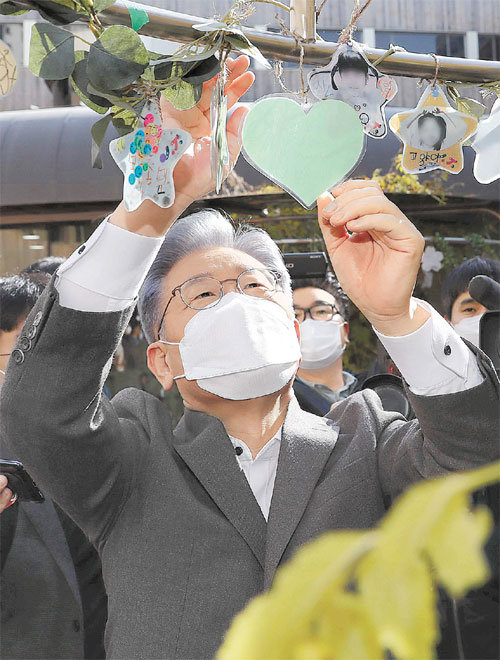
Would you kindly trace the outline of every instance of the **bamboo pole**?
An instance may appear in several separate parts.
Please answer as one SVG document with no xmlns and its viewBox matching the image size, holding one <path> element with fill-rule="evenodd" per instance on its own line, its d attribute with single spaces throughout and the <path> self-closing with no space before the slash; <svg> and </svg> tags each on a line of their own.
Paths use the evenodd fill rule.
<svg viewBox="0 0 500 660">
<path fill-rule="evenodd" d="M 290 0 L 290 32 L 304 41 L 314 43 L 316 39 L 316 12 L 314 0 Z"/>
</svg>

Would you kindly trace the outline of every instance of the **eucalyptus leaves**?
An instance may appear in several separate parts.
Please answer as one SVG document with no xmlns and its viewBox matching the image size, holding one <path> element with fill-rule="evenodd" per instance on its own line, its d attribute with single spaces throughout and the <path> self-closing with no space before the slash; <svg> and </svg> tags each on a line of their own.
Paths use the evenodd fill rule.
<svg viewBox="0 0 500 660">
<path fill-rule="evenodd" d="M 13 15 L 31 10 L 37 10 L 48 22 L 33 24 L 31 37 L 29 67 L 35 75 L 48 80 L 69 79 L 74 90 L 84 104 L 103 116 L 92 128 L 93 148 L 93 166 L 100 167 L 99 149 L 108 125 L 112 122 L 119 134 L 123 135 L 135 129 L 144 104 L 162 94 L 180 111 L 194 107 L 201 97 L 203 83 L 218 74 L 227 54 L 232 50 L 240 50 L 269 68 L 267 62 L 260 52 L 246 37 L 240 29 L 240 14 L 232 8 L 221 21 L 211 21 L 195 26 L 201 36 L 192 42 L 182 46 L 171 56 L 163 56 L 147 50 L 138 32 L 149 20 L 146 11 L 131 4 L 129 8 L 130 25 L 104 25 L 100 13 L 114 4 L 114 0 L 0 0 L 0 13 Z M 86 21 L 95 39 L 92 43 L 64 27 L 75 21 Z M 87 49 L 78 49 L 77 41 L 85 43 Z"/>
</svg>

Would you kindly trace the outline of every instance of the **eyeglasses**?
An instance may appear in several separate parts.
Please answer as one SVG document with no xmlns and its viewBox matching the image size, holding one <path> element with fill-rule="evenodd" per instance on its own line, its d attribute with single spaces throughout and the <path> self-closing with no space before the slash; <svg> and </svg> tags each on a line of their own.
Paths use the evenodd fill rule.
<svg viewBox="0 0 500 660">
<path fill-rule="evenodd" d="M 295 306 L 294 309 L 296 318 L 299 323 L 304 322 L 308 314 L 311 319 L 321 321 L 330 321 L 336 316 L 341 317 L 340 313 L 334 305 L 325 303 L 319 303 L 308 308 L 302 308 Z"/>
<path fill-rule="evenodd" d="M 173 289 L 162 315 L 158 330 L 158 338 L 159 338 L 165 315 L 172 299 L 179 293 L 180 298 L 187 307 L 199 311 L 213 307 L 219 303 L 224 294 L 223 285 L 227 282 L 235 282 L 239 293 L 259 298 L 269 298 L 278 290 L 282 290 L 281 279 L 281 274 L 273 270 L 255 268 L 244 271 L 236 278 L 230 278 L 222 281 L 210 276 L 197 277 L 188 280 Z"/>
</svg>

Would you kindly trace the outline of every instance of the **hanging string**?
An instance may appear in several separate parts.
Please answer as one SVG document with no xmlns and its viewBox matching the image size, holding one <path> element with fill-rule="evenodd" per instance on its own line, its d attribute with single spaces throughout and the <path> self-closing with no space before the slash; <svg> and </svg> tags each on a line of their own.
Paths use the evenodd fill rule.
<svg viewBox="0 0 500 660">
<path fill-rule="evenodd" d="M 435 69 L 434 76 L 431 85 L 433 87 L 437 86 L 436 85 L 437 79 L 440 66 L 439 60 L 437 56 L 433 53 L 429 53 L 430 56 L 434 58 L 435 64 Z"/>
<path fill-rule="evenodd" d="M 357 21 L 371 3 L 371 0 L 367 0 L 361 8 L 359 8 L 360 0 L 354 0 L 354 6 L 351 14 L 351 18 L 349 23 L 342 31 L 339 37 L 338 42 L 339 44 L 344 43 L 348 43 L 352 40 L 355 29 L 355 25 Z"/>
<path fill-rule="evenodd" d="M 390 44 L 390 46 L 388 50 L 382 55 L 373 62 L 371 63 L 373 67 L 376 67 L 383 61 L 391 55 L 397 52 L 407 52 L 406 49 L 400 46 Z"/>
<path fill-rule="evenodd" d="M 320 5 L 316 10 L 315 12 L 316 14 L 316 19 L 317 21 L 324 7 L 328 1 L 329 0 L 322 0 L 322 1 Z"/>
<path fill-rule="evenodd" d="M 433 53 L 428 53 L 428 55 L 434 59 L 435 65 L 435 69 L 433 79 L 431 83 L 430 83 L 432 87 L 435 87 L 436 85 L 440 64 L 437 56 Z M 418 86 L 421 87 L 426 79 L 421 77 L 417 83 Z"/>
<path fill-rule="evenodd" d="M 281 30 L 284 35 L 294 39 L 297 47 L 300 49 L 299 64 L 299 69 L 301 84 L 301 90 L 298 92 L 289 91 L 284 84 L 282 77 L 283 73 L 281 61 L 275 71 L 278 81 L 283 90 L 287 92 L 301 97 L 302 101 L 305 102 L 307 98 L 307 94 L 309 90 L 309 87 L 306 83 L 304 72 L 304 58 L 305 54 L 304 43 L 308 43 L 297 35 L 289 30 L 280 17 L 276 13 L 275 18 L 281 26 Z"/>
</svg>

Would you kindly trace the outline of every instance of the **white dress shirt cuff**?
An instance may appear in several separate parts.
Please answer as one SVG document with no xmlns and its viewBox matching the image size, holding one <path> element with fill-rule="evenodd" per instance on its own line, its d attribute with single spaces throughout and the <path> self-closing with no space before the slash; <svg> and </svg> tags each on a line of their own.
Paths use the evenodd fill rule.
<svg viewBox="0 0 500 660">
<path fill-rule="evenodd" d="M 122 310 L 133 303 L 146 276 L 163 242 L 163 237 L 153 238 L 134 233 L 109 223 L 107 217 L 83 245 L 78 248 L 58 269 L 55 286 L 59 294 L 59 301 L 62 306 L 83 311 L 105 312 Z"/>
<path fill-rule="evenodd" d="M 407 335 L 396 337 L 383 335 L 374 328 L 375 332 L 398 368 L 413 393 L 426 396 L 455 393 L 480 385 L 483 379 L 474 355 L 465 344 L 452 327 L 431 305 L 424 301 L 414 299 L 416 303 L 430 313 L 430 318 L 417 330 Z"/>
</svg>

